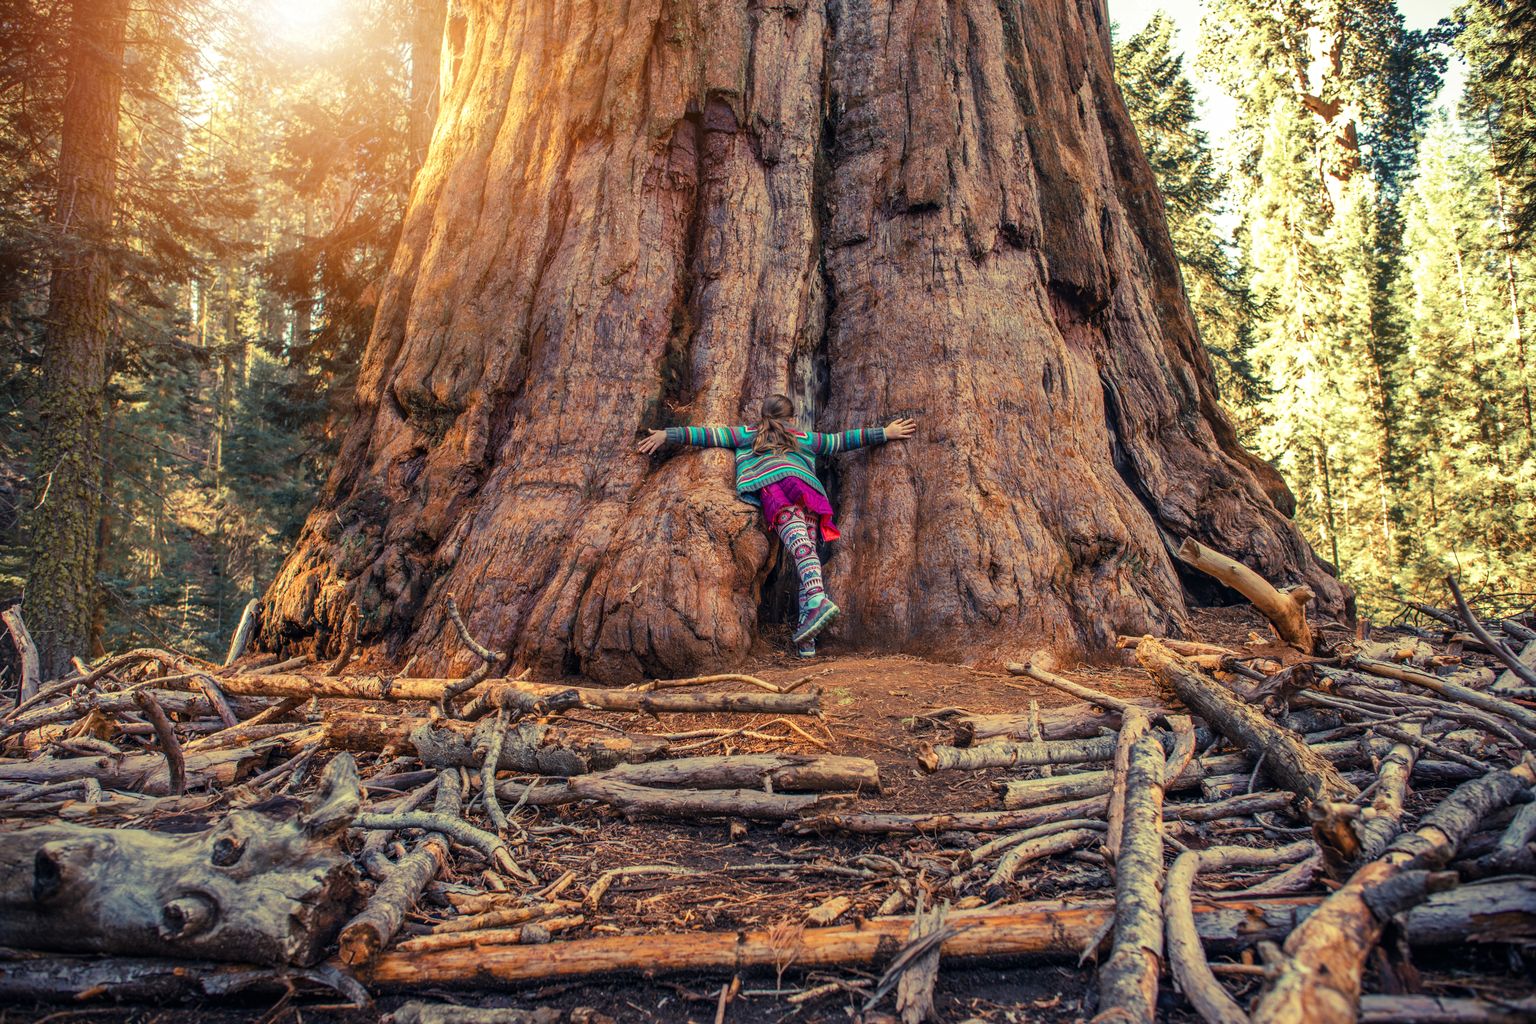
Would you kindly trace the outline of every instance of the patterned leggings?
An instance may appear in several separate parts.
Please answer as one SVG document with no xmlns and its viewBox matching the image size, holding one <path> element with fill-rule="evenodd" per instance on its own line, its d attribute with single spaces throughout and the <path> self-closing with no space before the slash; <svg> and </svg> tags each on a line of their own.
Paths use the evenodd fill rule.
<svg viewBox="0 0 1536 1024">
<path fill-rule="evenodd" d="M 796 506 L 787 506 L 779 512 L 773 524 L 787 551 L 794 561 L 799 581 L 799 616 L 801 623 L 805 620 L 809 607 L 824 594 L 821 565 L 804 510 Z"/>
</svg>

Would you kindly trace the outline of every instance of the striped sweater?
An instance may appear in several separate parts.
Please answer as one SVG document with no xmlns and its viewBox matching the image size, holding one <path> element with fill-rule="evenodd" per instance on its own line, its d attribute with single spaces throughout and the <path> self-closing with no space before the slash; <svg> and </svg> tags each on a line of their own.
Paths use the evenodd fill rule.
<svg viewBox="0 0 1536 1024">
<path fill-rule="evenodd" d="M 886 442 L 884 430 L 879 427 L 844 431 L 835 433 L 796 432 L 801 448 L 785 452 L 766 451 L 754 453 L 752 445 L 757 428 L 749 426 L 723 427 L 666 427 L 667 442 L 701 447 L 734 448 L 737 493 L 752 505 L 761 503 L 755 492 L 778 480 L 794 477 L 826 494 L 814 471 L 814 456 L 839 453 Z"/>
</svg>

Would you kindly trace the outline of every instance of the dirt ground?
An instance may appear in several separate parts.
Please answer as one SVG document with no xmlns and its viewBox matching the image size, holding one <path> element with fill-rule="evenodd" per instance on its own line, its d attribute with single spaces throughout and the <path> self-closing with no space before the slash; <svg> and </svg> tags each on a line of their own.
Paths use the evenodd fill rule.
<svg viewBox="0 0 1536 1024">
<path fill-rule="evenodd" d="M 796 836 L 772 824 L 709 818 L 695 822 L 629 821 L 609 807 L 577 804 L 524 810 L 518 818 L 529 839 L 521 861 L 547 883 L 574 872 L 567 896 L 578 899 L 606 869 L 656 864 L 691 870 L 690 875 L 642 877 L 616 883 L 581 928 L 556 935 L 554 941 L 595 935 L 666 933 L 691 930 L 769 929 L 802 922 L 807 911 L 840 894 L 852 902 L 836 923 L 850 924 L 873 915 L 895 886 L 892 873 L 849 871 L 859 857 L 890 858 L 907 878 L 930 884 L 940 896 L 960 854 L 989 837 L 960 833 L 894 837 Z M 882 792 L 861 795 L 856 810 L 927 811 L 997 808 L 994 784 L 1034 768 L 924 774 L 913 757 L 920 740 L 947 741 L 954 713 L 1024 711 L 1033 698 L 1044 708 L 1072 703 L 1074 698 L 991 665 L 976 668 L 910 658 L 841 656 L 835 650 L 813 663 L 770 651 L 744 670 L 780 685 L 808 676 L 822 694 L 823 718 L 792 720 L 766 715 L 650 715 L 581 711 L 577 719 L 630 732 L 674 735 L 713 729 L 746 730 L 733 735 L 675 739 L 671 756 L 765 752 L 830 753 L 868 757 L 880 766 Z M 1093 967 L 1054 962 L 944 965 L 937 988 L 937 1021 L 1073 1021 L 1092 1016 L 1095 991 Z M 655 977 L 631 975 L 488 991 L 415 992 L 412 997 L 481 1006 L 592 1008 L 615 1021 L 714 1022 L 721 988 L 733 979 L 707 973 Z M 861 1008 L 882 967 L 803 972 L 790 963 L 781 974 L 769 970 L 746 976 L 722 1019 L 732 1022 L 879 1021 L 893 1008 L 889 997 L 868 1014 Z M 360 1021 L 377 1019 L 404 999 L 384 996 L 373 1011 L 343 1012 L 330 1000 L 305 996 L 274 1006 L 272 1000 L 213 1007 L 13 1007 L 0 1010 L 0 1024 L 23 1021 L 112 1020 L 177 1024 L 186 1021 Z M 1084 852 L 1032 864 L 1009 890 L 1006 901 L 1106 898 L 1113 886 L 1095 854 Z M 1143 671 L 1110 658 L 1102 664 L 1070 666 L 1069 674 L 1116 697 L 1155 696 L 1156 688 Z M 1263 627 L 1244 609 L 1204 611 L 1198 623 L 1202 639 L 1243 644 Z M 1188 826 L 1182 841 L 1193 844 L 1275 841 L 1247 820 Z M 474 873 L 440 879 L 415 917 L 417 927 L 452 914 L 445 896 L 482 888 Z M 1482 953 L 1424 968 L 1427 989 L 1467 994 L 1457 981 Z M 811 1001 L 790 1004 L 790 996 L 833 980 L 843 987 Z M 1178 996 L 1165 990 L 1166 1020 L 1194 1019 Z M 373 772 L 367 755 L 359 758 L 365 777 Z M 762 871 L 723 869 L 764 864 Z M 1257 990 L 1232 989 L 1239 1000 Z"/>
</svg>

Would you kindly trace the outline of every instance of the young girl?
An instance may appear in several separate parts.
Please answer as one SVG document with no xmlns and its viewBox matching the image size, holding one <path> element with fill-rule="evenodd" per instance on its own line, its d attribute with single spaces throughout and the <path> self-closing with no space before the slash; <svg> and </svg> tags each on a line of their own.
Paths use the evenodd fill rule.
<svg viewBox="0 0 1536 1024">
<path fill-rule="evenodd" d="M 815 638 L 839 613 L 839 609 L 824 592 L 813 523 L 821 538 L 829 542 L 841 536 L 833 521 L 833 510 L 814 471 L 814 457 L 912 437 L 916 423 L 910 419 L 898 419 L 883 428 L 858 429 L 831 434 L 801 431 L 793 422 L 794 404 L 784 395 L 772 395 L 763 404 L 760 424 L 754 427 L 676 427 L 651 431 L 637 446 L 644 455 L 656 452 L 666 442 L 703 447 L 723 447 L 735 449 L 736 487 L 742 499 L 761 507 L 766 524 L 777 533 L 794 561 L 799 580 L 799 622 L 793 638 L 798 652 L 803 658 L 815 655 Z"/>
</svg>

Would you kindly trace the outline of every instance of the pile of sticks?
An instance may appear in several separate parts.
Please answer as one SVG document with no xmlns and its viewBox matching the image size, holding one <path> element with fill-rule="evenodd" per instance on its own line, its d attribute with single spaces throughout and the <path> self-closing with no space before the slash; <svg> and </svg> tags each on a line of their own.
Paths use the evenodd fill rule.
<svg viewBox="0 0 1536 1024">
<path fill-rule="evenodd" d="M 1420 991 L 1414 951 L 1496 944 L 1518 976 L 1520 949 L 1536 938 L 1536 636 L 1521 620 L 1485 625 L 1466 607 L 1415 611 L 1445 628 L 1338 637 L 1295 617 L 1306 599 L 1276 592 L 1253 600 L 1275 622 L 1275 638 L 1228 646 L 1143 636 L 1119 640 L 1148 683 L 1130 700 L 1066 676 L 1044 651 L 1009 669 L 1039 696 L 1062 691 L 1073 703 L 1004 714 L 947 713 L 945 742 L 915 741 L 897 771 L 991 783 L 984 807 L 896 799 L 874 760 L 839 755 L 808 678 L 781 685 L 743 674 L 657 682 L 622 690 L 546 684 L 496 675 L 497 659 L 461 632 L 483 663 L 465 679 L 332 675 L 310 660 L 231 656 L 223 667 L 161 650 L 135 650 L 33 687 L 0 722 L 0 999 L 215 998 L 238 992 L 331 989 L 360 1004 L 380 993 L 495 986 L 629 972 L 721 973 L 718 1021 L 750 971 L 774 971 L 772 996 L 796 1005 L 842 995 L 869 1012 L 888 998 L 902 1021 L 930 1020 L 941 959 L 1039 957 L 1098 960 L 1097 981 L 1081 1009 L 1101 1020 L 1151 1021 L 1181 999 L 1207 1021 L 1516 1020 L 1536 1013 L 1528 990 L 1454 998 Z M 674 886 L 685 892 L 747 880 L 790 882 L 819 901 L 769 925 L 724 931 L 639 929 L 614 910 L 615 894 Z M 732 842 L 766 822 L 784 848 L 743 844 L 743 862 L 692 850 L 687 857 L 636 856 L 607 869 L 547 855 L 593 843 L 604 821 L 694 831 L 724 817 Z M 661 731 L 669 715 L 707 716 L 696 729 Z M 1222 581 L 1246 593 L 1259 585 L 1234 573 Z M 790 968 L 808 978 L 799 991 L 783 988 Z M 1185 557 L 1224 568 L 1203 548 Z"/>
</svg>

